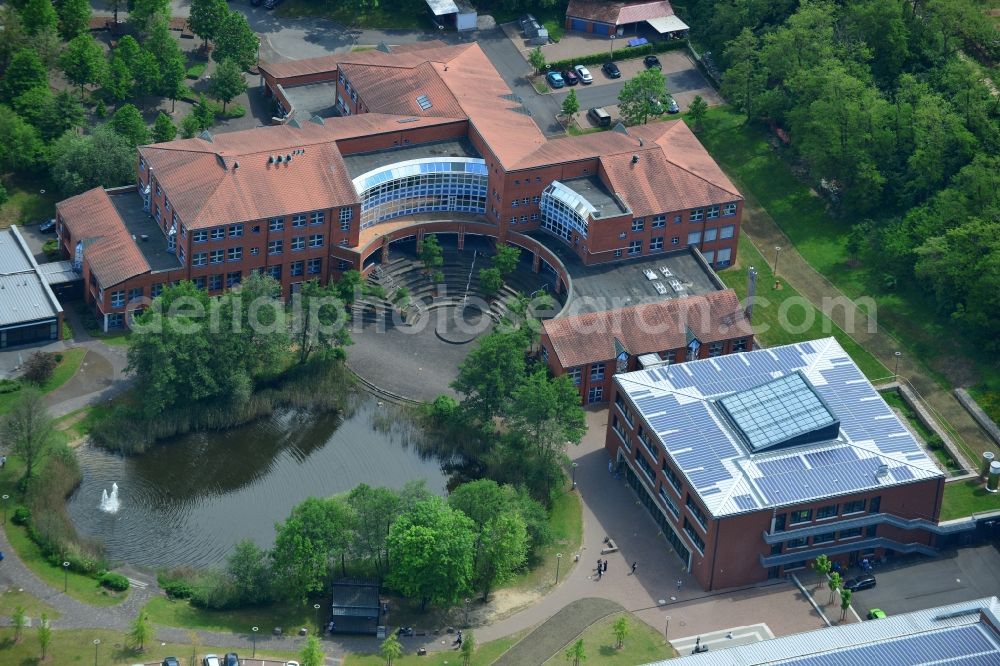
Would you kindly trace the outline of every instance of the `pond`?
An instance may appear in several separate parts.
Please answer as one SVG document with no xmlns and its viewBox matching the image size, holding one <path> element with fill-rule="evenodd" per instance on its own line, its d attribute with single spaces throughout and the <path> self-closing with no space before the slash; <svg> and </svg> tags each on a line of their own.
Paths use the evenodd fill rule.
<svg viewBox="0 0 1000 666">
<path fill-rule="evenodd" d="M 439 458 L 420 452 L 413 442 L 419 432 L 402 409 L 365 397 L 349 415 L 313 415 L 291 410 L 255 423 L 223 432 L 191 434 L 164 443 L 139 456 L 123 458 L 87 444 L 77 451 L 83 480 L 66 505 L 68 513 L 81 537 L 102 542 L 111 560 L 149 567 L 191 566 L 201 568 L 222 564 L 236 542 L 248 538 L 265 548 L 273 544 L 275 523 L 285 520 L 294 506 L 310 496 L 324 497 L 344 492 L 363 482 L 373 486 L 401 487 L 410 480 L 425 480 L 428 490 L 443 495 L 447 480 Z M 116 514 L 100 510 L 102 491 L 110 492 L 117 482 L 120 508 Z"/>
</svg>

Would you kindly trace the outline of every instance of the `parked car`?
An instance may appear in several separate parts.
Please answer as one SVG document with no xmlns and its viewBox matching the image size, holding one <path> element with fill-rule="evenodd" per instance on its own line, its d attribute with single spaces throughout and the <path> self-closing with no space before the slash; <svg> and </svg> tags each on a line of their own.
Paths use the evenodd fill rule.
<svg viewBox="0 0 1000 666">
<path fill-rule="evenodd" d="M 607 62 L 602 65 L 602 70 L 608 77 L 613 79 L 620 78 L 621 74 L 620 70 L 616 64 L 612 62 Z"/>
<path fill-rule="evenodd" d="M 876 580 L 874 576 L 869 574 L 868 574 L 850 579 L 844 584 L 844 588 L 853 592 L 874 588 L 876 585 Z"/>
<path fill-rule="evenodd" d="M 297 661 L 287 661 L 284 666 L 300 666 L 299 662 Z"/>
<path fill-rule="evenodd" d="M 873 608 L 868 612 L 867 617 L 869 620 L 878 619 L 883 619 L 887 617 L 887 614 L 882 610 L 877 608 Z"/>
<path fill-rule="evenodd" d="M 585 85 L 590 85 L 593 81 L 593 76 L 585 66 L 581 65 L 576 65 L 574 69 L 581 82 Z"/>
<path fill-rule="evenodd" d="M 676 114 L 680 112 L 679 106 L 672 96 L 667 95 L 667 112 L 670 114 Z"/>
<path fill-rule="evenodd" d="M 663 104 L 660 99 L 654 96 L 650 96 L 648 99 L 650 106 L 650 112 L 655 115 L 659 115 L 664 113 L 664 108 Z"/>
<path fill-rule="evenodd" d="M 595 124 L 601 127 L 611 126 L 611 116 L 604 108 L 598 107 L 588 109 L 587 115 Z"/>
<path fill-rule="evenodd" d="M 234 652 L 230 652 L 225 655 L 222 666 L 240 666 L 240 661 L 238 655 Z"/>
<path fill-rule="evenodd" d="M 565 87 L 565 82 L 560 73 L 555 71 L 551 71 L 545 76 L 549 84 L 553 89 L 557 89 Z"/>
<path fill-rule="evenodd" d="M 649 55 L 644 58 L 643 62 L 646 68 L 662 68 L 659 60 L 657 56 L 653 55 Z"/>
<path fill-rule="evenodd" d="M 567 86 L 574 86 L 578 84 L 580 80 L 576 73 L 572 69 L 568 70 L 565 70 L 560 73 L 564 81 Z"/>
<path fill-rule="evenodd" d="M 44 221 L 39 224 L 38 231 L 42 233 L 51 233 L 55 231 L 56 223 L 56 218 L 51 218 L 51 219 Z"/>
<path fill-rule="evenodd" d="M 179 662 L 176 657 L 168 656 L 162 662 L 162 666 L 180 666 Z"/>
<path fill-rule="evenodd" d="M 203 659 L 203 666 L 220 666 L 220 664 L 218 656 L 214 654 L 208 654 Z"/>
</svg>

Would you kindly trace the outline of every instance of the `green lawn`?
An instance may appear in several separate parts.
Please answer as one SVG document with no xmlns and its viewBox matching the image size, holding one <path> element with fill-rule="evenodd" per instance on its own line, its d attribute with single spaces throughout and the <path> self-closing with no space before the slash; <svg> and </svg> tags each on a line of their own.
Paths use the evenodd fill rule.
<svg viewBox="0 0 1000 666">
<path fill-rule="evenodd" d="M 470 666 L 489 666 L 523 636 L 524 632 L 493 641 L 479 646 L 470 662 Z M 418 656 L 410 654 L 393 661 L 393 666 L 444 666 L 450 664 L 456 666 L 462 662 L 460 655 L 455 651 L 433 652 L 425 656 Z M 375 654 L 349 654 L 344 659 L 343 666 L 384 666 L 385 660 Z"/>
<path fill-rule="evenodd" d="M 993 390 L 983 385 L 969 389 L 969 393 L 989 417 L 996 423 L 1000 424 L 1000 390 Z"/>
<path fill-rule="evenodd" d="M 943 376 L 957 358 L 1000 387 L 1000 364 L 983 363 L 980 349 L 947 320 L 937 314 L 934 302 L 916 281 L 903 282 L 895 289 L 887 289 L 883 272 L 877 267 L 856 266 L 847 253 L 847 237 L 855 218 L 834 217 L 827 211 L 825 201 L 796 179 L 783 158 L 771 145 L 769 135 L 757 126 L 744 124 L 744 118 L 729 107 L 717 107 L 709 110 L 699 139 L 741 189 L 750 191 L 790 239 L 804 259 L 849 297 L 870 296 L 878 305 L 878 324 L 907 345 L 910 357 L 925 359 L 938 382 L 948 384 Z"/>
<path fill-rule="evenodd" d="M 19 174 L 3 179 L 3 184 L 7 189 L 9 196 L 8 201 L 0 206 L 0 229 L 9 227 L 13 224 L 27 224 L 51 218 L 55 215 L 55 204 L 59 199 L 54 187 L 46 180 Z"/>
<path fill-rule="evenodd" d="M 0 617 L 10 617 L 17 607 L 22 607 L 29 618 L 38 618 L 44 611 L 50 619 L 57 619 L 60 614 L 52 607 L 33 596 L 12 587 L 0 594 Z"/>
<path fill-rule="evenodd" d="M 988 493 L 983 482 L 977 479 L 948 483 L 945 486 L 940 519 L 943 521 L 973 515 L 971 514 L 1000 510 L 1000 493 Z"/>
<path fill-rule="evenodd" d="M 782 282 L 782 288 L 775 291 L 772 264 L 763 257 L 745 234 L 740 234 L 737 265 L 718 274 L 727 286 L 734 289 L 742 301 L 747 297 L 747 266 L 754 266 L 758 271 L 756 304 L 753 315 L 753 324 L 758 333 L 757 338 L 768 347 L 833 336 L 841 345 L 870 380 L 882 379 L 891 376 L 892 372 L 786 283 Z"/>
<path fill-rule="evenodd" d="M 252 626 L 265 627 L 267 632 L 274 627 L 282 627 L 288 632 L 294 632 L 300 627 L 314 628 L 316 623 L 316 615 L 311 603 L 305 606 L 290 604 L 278 604 L 256 608 L 216 611 L 200 609 L 193 606 L 186 600 L 174 600 L 163 597 L 153 598 L 147 605 L 146 609 L 152 622 L 163 625 L 212 631 L 230 631 L 236 633 L 249 633 Z"/>
<path fill-rule="evenodd" d="M 958 466 L 945 447 L 943 440 L 933 431 L 924 425 L 917 416 L 915 412 L 897 390 L 887 390 L 880 393 L 883 399 L 906 419 L 938 460 L 951 474 L 955 475 L 963 473 Z"/>
<path fill-rule="evenodd" d="M 547 588 L 555 584 L 557 561 L 556 553 L 563 553 L 559 567 L 560 579 L 564 578 L 574 566 L 573 554 L 579 551 L 582 540 L 582 509 L 578 493 L 570 491 L 561 494 L 556 498 L 549 516 L 549 525 L 553 538 L 552 543 L 541 551 L 539 558 L 539 564 L 516 579 L 509 587 L 513 587 L 534 590 Z"/>
<path fill-rule="evenodd" d="M 363 9 L 356 3 L 342 3 L 329 0 L 318 2 L 306 0 L 289 0 L 275 10 L 275 14 L 283 18 L 326 18 L 337 22 L 351 29 L 371 28 L 429 30 L 433 27 L 429 13 L 423 11 L 402 11 L 389 7 L 377 6 Z"/>
<path fill-rule="evenodd" d="M 579 638 L 584 641 L 585 653 L 589 662 L 598 663 L 604 666 L 631 666 L 676 657 L 676 651 L 666 643 L 665 638 L 646 624 L 628 613 L 620 613 L 596 622 L 569 643 L 575 643 Z M 628 622 L 628 631 L 621 649 L 616 648 L 617 642 L 612 626 L 618 617 L 625 617 Z M 554 666 L 567 663 L 565 652 L 568 645 L 543 663 Z"/>
<path fill-rule="evenodd" d="M 85 348 L 73 348 L 62 352 L 64 358 L 56 367 L 51 378 L 40 387 L 43 393 L 50 393 L 64 384 L 77 372 L 87 351 Z M 20 395 L 19 391 L 8 393 L 0 394 L 0 414 L 5 413 Z"/>
<path fill-rule="evenodd" d="M 9 628 L 0 628 L 0 663 L 12 666 L 34 666 L 43 663 L 59 666 L 74 664 L 86 665 L 92 663 L 102 666 L 127 666 L 137 663 L 160 663 L 165 656 L 175 656 L 184 664 L 188 664 L 193 650 L 191 644 L 162 643 L 155 641 L 147 644 L 142 653 L 125 646 L 124 634 L 105 630 L 53 630 L 47 660 L 41 663 L 36 627 L 25 629 L 20 643 L 15 644 L 13 640 L 13 630 Z M 221 655 L 236 649 L 244 656 L 251 654 L 246 639 L 238 638 L 239 645 L 215 646 L 201 645 L 196 649 L 198 657 L 211 653 Z M 297 658 L 294 653 L 258 649 L 256 654 L 282 660 Z M 95 648 L 94 640 L 101 641 Z"/>
</svg>

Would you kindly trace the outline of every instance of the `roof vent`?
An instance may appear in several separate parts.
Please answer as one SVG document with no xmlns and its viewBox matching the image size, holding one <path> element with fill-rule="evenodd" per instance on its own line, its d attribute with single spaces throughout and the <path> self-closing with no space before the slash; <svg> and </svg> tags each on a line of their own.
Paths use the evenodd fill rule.
<svg viewBox="0 0 1000 666">
<path fill-rule="evenodd" d="M 240 166 L 239 162 L 238 161 L 234 161 L 233 168 L 234 170 L 239 168 Z"/>
<path fill-rule="evenodd" d="M 639 156 L 637 155 L 633 155 L 632 158 L 631 163 L 634 165 L 638 163 L 639 161 Z"/>
<path fill-rule="evenodd" d="M 319 125 L 325 125 L 325 122 L 323 118 L 317 115 L 313 115 L 309 120 L 309 121 Z"/>
<path fill-rule="evenodd" d="M 644 146 L 644 142 L 642 137 L 636 137 L 638 138 L 639 146 L 642 147 Z"/>
<path fill-rule="evenodd" d="M 275 158 L 272 154 L 268 157 L 267 164 L 272 164 L 275 162 Z"/>
<path fill-rule="evenodd" d="M 277 155 L 275 159 L 275 163 L 279 164 L 282 163 L 283 159 L 284 158 L 280 155 Z"/>
<path fill-rule="evenodd" d="M 294 119 L 289 120 L 287 124 L 287 126 L 294 128 L 301 128 L 301 125 L 297 119 L 293 118 Z"/>
<path fill-rule="evenodd" d="M 213 136 L 208 130 L 204 130 L 200 133 L 199 138 L 209 142 L 213 142 Z"/>
<path fill-rule="evenodd" d="M 290 162 L 291 160 L 292 155 L 291 154 L 287 154 L 285 160 L 286 162 Z"/>
<path fill-rule="evenodd" d="M 880 464 L 877 469 L 876 473 L 876 477 L 881 478 L 885 477 L 888 473 L 888 464 Z"/>
</svg>

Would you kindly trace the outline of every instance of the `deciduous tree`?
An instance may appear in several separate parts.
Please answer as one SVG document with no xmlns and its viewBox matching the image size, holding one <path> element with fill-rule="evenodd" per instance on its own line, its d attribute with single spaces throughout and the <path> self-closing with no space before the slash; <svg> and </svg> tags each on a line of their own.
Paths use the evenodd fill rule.
<svg viewBox="0 0 1000 666">
<path fill-rule="evenodd" d="M 586 661 L 586 654 L 583 639 L 579 639 L 566 650 L 565 654 L 566 660 L 572 662 L 573 666 L 580 666 L 581 662 Z"/>
<path fill-rule="evenodd" d="M 45 153 L 45 146 L 37 129 L 26 122 L 7 106 L 0 105 L 0 171 L 8 172 L 15 170 L 31 171 L 43 164 Z"/>
<path fill-rule="evenodd" d="M 47 658 L 52 636 L 50 623 L 46 613 L 42 612 L 40 617 L 37 634 L 40 650 L 41 661 L 44 662 Z"/>
<path fill-rule="evenodd" d="M 138 109 L 133 104 L 126 104 L 118 108 L 108 123 L 112 130 L 127 140 L 132 147 L 148 143 L 150 138 L 149 131 L 143 118 Z"/>
<path fill-rule="evenodd" d="M 78 86 L 82 98 L 84 85 L 100 83 L 104 76 L 105 62 L 103 48 L 87 33 L 74 37 L 67 45 L 66 49 L 60 57 L 59 62 L 61 68 L 70 82 Z"/>
<path fill-rule="evenodd" d="M 14 644 L 20 643 L 24 629 L 27 623 L 27 615 L 24 607 L 19 605 L 15 607 L 14 611 L 11 617 L 11 623 L 14 633 Z"/>
<path fill-rule="evenodd" d="M 333 561 L 347 551 L 350 545 L 349 536 L 353 521 L 353 517 L 347 504 L 340 498 L 319 499 L 309 498 L 294 508 L 286 522 L 276 525 L 275 545 L 272 552 L 275 577 L 282 581 L 281 590 L 287 597 L 304 603 L 309 595 L 323 590 Z"/>
<path fill-rule="evenodd" d="M 243 70 L 248 70 L 256 64 L 259 43 L 259 39 L 250 27 L 245 17 L 240 12 L 229 12 L 222 21 L 215 39 L 215 47 L 212 57 L 217 62 L 222 62 L 227 59 L 231 59 Z"/>
<path fill-rule="evenodd" d="M 529 62 L 537 73 L 545 70 L 546 66 L 546 58 L 540 46 L 538 46 L 529 52 Z"/>
<path fill-rule="evenodd" d="M 846 616 L 846 614 L 849 609 L 851 605 L 852 597 L 852 591 L 848 589 L 842 589 L 840 592 L 841 599 L 842 621 Z"/>
<path fill-rule="evenodd" d="M 481 269 L 479 273 L 479 279 L 480 287 L 487 296 L 494 296 L 499 292 L 503 285 L 503 278 L 499 269 L 494 267 Z"/>
<path fill-rule="evenodd" d="M 227 59 L 220 63 L 211 82 L 210 89 L 212 96 L 223 103 L 223 113 L 225 113 L 226 105 L 236 97 L 246 91 L 247 85 L 242 72 L 233 60 Z"/>
<path fill-rule="evenodd" d="M 151 639 L 153 635 L 152 627 L 147 614 L 144 610 L 140 610 L 130 625 L 127 637 L 129 643 L 133 649 L 137 649 L 139 652 L 143 652 L 145 642 Z"/>
<path fill-rule="evenodd" d="M 498 269 L 502 277 L 505 278 L 516 270 L 520 258 L 521 252 L 521 248 L 511 245 L 501 245 L 497 247 L 496 253 L 491 261 L 493 266 Z"/>
<path fill-rule="evenodd" d="M 453 388 L 464 396 L 463 407 L 471 412 L 483 422 L 488 422 L 494 417 L 505 413 L 512 394 L 524 379 L 526 343 L 524 337 L 516 333 L 502 333 L 496 332 L 480 338 L 479 344 L 460 365 L 458 376 L 452 384 Z"/>
<path fill-rule="evenodd" d="M 660 69 L 652 68 L 642 71 L 624 84 L 618 95 L 619 111 L 623 120 L 630 125 L 646 123 L 650 115 L 654 114 L 657 104 L 662 104 L 667 94 L 665 77 Z"/>
<path fill-rule="evenodd" d="M 60 192 L 67 197 L 97 186 L 115 187 L 134 181 L 135 169 L 135 151 L 127 140 L 106 126 L 101 126 L 91 135 L 82 136 L 68 132 L 55 141 L 50 150 L 50 174 Z M 4 122 L 0 119 L 0 128 Z"/>
<path fill-rule="evenodd" d="M 51 29 L 55 29 L 57 25 L 58 19 L 56 12 L 51 0 L 26 0 L 20 10 L 21 20 L 28 35 L 33 36 L 41 32 Z"/>
<path fill-rule="evenodd" d="M 10 450 L 24 461 L 25 469 L 23 478 L 25 486 L 31 482 L 35 469 L 35 465 L 53 443 L 55 435 L 54 423 L 44 404 L 42 393 L 36 387 L 26 386 L 20 392 L 2 422 L 3 439 Z"/>
<path fill-rule="evenodd" d="M 60 0 L 57 5 L 58 25 L 59 34 L 64 40 L 68 41 L 79 35 L 88 31 L 92 12 L 89 0 Z"/>
<path fill-rule="evenodd" d="M 347 327 L 347 311 L 336 285 L 322 285 L 315 279 L 304 282 L 300 293 L 293 295 L 290 304 L 292 311 L 292 333 L 297 343 L 300 363 L 305 363 L 314 352 L 331 353 L 343 353 L 343 347 L 351 343 Z"/>
<path fill-rule="evenodd" d="M 29 90 L 36 88 L 48 88 L 48 73 L 43 63 L 35 51 L 29 48 L 24 48 L 14 53 L 0 84 L 0 91 L 5 101 L 11 101 Z"/>
<path fill-rule="evenodd" d="M 129 21 L 141 34 L 146 35 L 151 26 L 156 22 L 160 20 L 169 20 L 170 16 L 170 0 L 129 0 Z"/>
<path fill-rule="evenodd" d="M 571 89 L 562 102 L 561 109 L 563 115 L 567 118 L 570 123 L 572 122 L 576 113 L 580 110 L 580 105 L 576 94 L 575 89 Z"/>
<path fill-rule="evenodd" d="M 158 143 L 171 141 L 175 139 L 177 133 L 177 129 L 168 116 L 161 111 L 155 120 L 152 132 L 152 138 L 154 142 Z"/>
<path fill-rule="evenodd" d="M 395 632 L 391 632 L 380 645 L 379 654 L 385 661 L 386 666 L 392 666 L 393 661 L 402 657 L 403 649 Z"/>
<path fill-rule="evenodd" d="M 624 641 L 629 632 L 629 626 L 627 618 L 623 615 L 620 615 L 615 621 L 613 625 L 613 630 L 616 640 L 616 646 L 619 650 L 624 647 Z"/>
<path fill-rule="evenodd" d="M 703 127 L 703 122 L 707 114 L 708 108 L 707 104 L 700 95 L 696 95 L 692 100 L 688 108 L 687 116 L 691 120 L 694 132 L 700 132 Z"/>
<path fill-rule="evenodd" d="M 468 629 L 463 636 L 463 641 L 460 650 L 463 661 L 463 666 L 470 666 L 471 660 L 476 648 L 476 643 L 474 635 L 472 631 Z"/>
<path fill-rule="evenodd" d="M 244 539 L 235 545 L 227 560 L 226 571 L 233 580 L 239 594 L 239 600 L 241 604 L 254 605 L 260 604 L 270 599 L 271 594 L 270 583 L 270 570 L 268 564 L 268 553 L 262 549 L 249 539 Z"/>
<path fill-rule="evenodd" d="M 319 639 L 315 636 L 309 636 L 300 653 L 300 662 L 301 666 L 323 666 L 325 662 L 325 656 Z"/>
<path fill-rule="evenodd" d="M 225 0 L 192 0 L 190 7 L 190 13 L 188 24 L 193 32 L 204 39 L 204 47 L 207 51 L 209 40 L 215 39 L 229 10 Z"/>
<path fill-rule="evenodd" d="M 402 509 L 402 501 L 397 493 L 385 487 L 374 488 L 362 483 L 355 487 L 347 496 L 347 501 L 355 517 L 353 551 L 355 556 L 373 563 L 378 574 L 382 576 L 388 567 L 386 545 L 388 530 Z"/>
<path fill-rule="evenodd" d="M 423 237 L 421 241 L 418 256 L 423 264 L 426 271 L 432 271 L 443 264 L 443 250 L 436 235 L 432 234 L 428 234 Z"/>
</svg>

